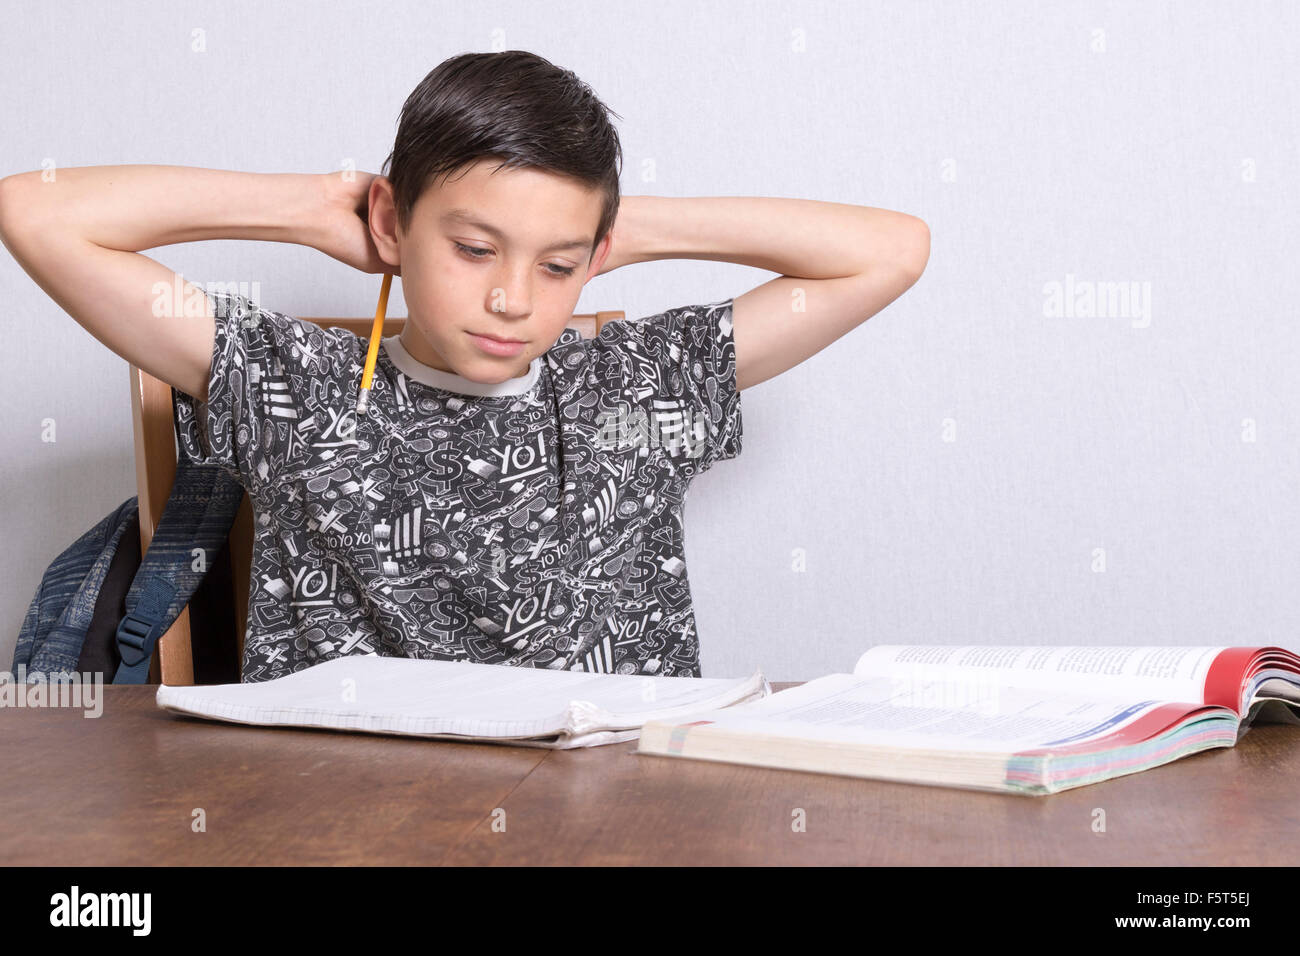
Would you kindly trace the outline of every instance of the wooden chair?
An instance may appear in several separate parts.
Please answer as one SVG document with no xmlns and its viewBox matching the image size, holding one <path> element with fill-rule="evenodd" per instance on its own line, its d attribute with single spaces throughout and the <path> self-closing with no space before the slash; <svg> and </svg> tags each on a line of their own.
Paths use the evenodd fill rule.
<svg viewBox="0 0 1300 956">
<path fill-rule="evenodd" d="M 131 364 L 130 369 L 132 409 L 142 555 L 147 550 L 174 483 L 177 455 L 171 387 Z M 229 538 L 237 646 L 235 659 L 241 661 L 246 624 L 253 535 L 251 506 L 245 495 Z M 159 640 L 150 667 L 150 681 L 178 685 L 194 684 L 189 610 L 187 606 Z M 625 318 L 622 310 L 575 314 L 567 327 L 576 329 L 585 337 L 594 337 L 607 322 Z M 322 318 L 304 317 L 322 327 L 342 327 L 368 341 L 374 318 Z M 399 334 L 406 321 L 402 318 L 386 318 L 383 335 Z"/>
</svg>

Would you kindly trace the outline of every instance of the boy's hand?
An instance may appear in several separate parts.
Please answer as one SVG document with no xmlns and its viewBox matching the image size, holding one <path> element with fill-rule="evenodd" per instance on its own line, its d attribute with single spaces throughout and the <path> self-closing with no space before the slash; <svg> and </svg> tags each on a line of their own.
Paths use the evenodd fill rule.
<svg viewBox="0 0 1300 956">
<path fill-rule="evenodd" d="M 400 267 L 390 265 L 381 259 L 371 236 L 368 222 L 370 185 L 378 174 L 355 171 L 350 181 L 340 172 L 321 174 L 324 193 L 324 205 L 312 246 L 320 251 L 365 273 L 401 275 Z"/>
</svg>

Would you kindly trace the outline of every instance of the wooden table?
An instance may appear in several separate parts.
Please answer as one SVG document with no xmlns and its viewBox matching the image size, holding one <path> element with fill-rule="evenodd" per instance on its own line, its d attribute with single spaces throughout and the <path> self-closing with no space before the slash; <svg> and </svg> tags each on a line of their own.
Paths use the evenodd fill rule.
<svg viewBox="0 0 1300 956">
<path fill-rule="evenodd" d="M 89 719 L 73 708 L 0 708 L 0 746 L 6 771 L 0 779 L 0 863 L 11 865 L 519 864 L 994 865 L 1291 865 L 1295 860 L 1300 811 L 1294 788 L 1300 773 L 1300 733 L 1285 725 L 1255 725 L 1235 748 L 1209 751 L 1142 773 L 1045 797 L 1018 796 L 636 755 L 636 741 L 581 750 L 559 751 L 302 729 L 242 727 L 175 715 L 155 707 L 155 686 L 105 686 L 102 717 Z M 1093 832 L 1096 809 L 1105 810 L 1106 832 Z M 802 810 L 807 831 L 795 832 L 791 823 Z"/>
</svg>

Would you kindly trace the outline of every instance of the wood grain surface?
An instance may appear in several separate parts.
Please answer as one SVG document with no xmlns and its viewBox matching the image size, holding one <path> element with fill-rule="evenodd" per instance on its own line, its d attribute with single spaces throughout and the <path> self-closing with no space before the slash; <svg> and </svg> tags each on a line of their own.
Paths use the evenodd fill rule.
<svg viewBox="0 0 1300 956">
<path fill-rule="evenodd" d="M 175 715 L 155 707 L 155 686 L 104 686 L 102 717 L 90 719 L 74 708 L 0 708 L 0 746 L 7 771 L 0 782 L 0 862 L 10 865 L 744 865 L 1291 865 L 1297 859 L 1300 807 L 1294 792 L 1300 766 L 1300 732 L 1293 726 L 1256 724 L 1234 748 L 1201 753 L 1149 771 L 1044 797 L 1027 797 L 635 754 L 636 742 L 562 751 L 317 730 L 240 726 Z M 1093 829 L 1100 810 L 1106 831 Z"/>
</svg>

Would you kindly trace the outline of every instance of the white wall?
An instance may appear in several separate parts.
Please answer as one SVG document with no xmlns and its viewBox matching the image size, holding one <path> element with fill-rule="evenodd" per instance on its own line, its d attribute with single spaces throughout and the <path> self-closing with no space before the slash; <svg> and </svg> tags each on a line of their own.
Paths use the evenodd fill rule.
<svg viewBox="0 0 1300 956">
<path fill-rule="evenodd" d="M 777 681 L 846 669 L 871 642 L 1300 644 L 1300 508 L 1296 501 L 1300 350 L 1296 225 L 1300 98 L 1293 54 L 1300 16 L 1294 4 L 761 3 L 757 4 L 171 3 L 22 5 L 6 0 L 0 42 L 0 175 L 41 167 L 155 162 L 256 171 L 378 170 L 389 149 L 403 97 L 442 58 L 469 50 L 527 48 L 577 72 L 622 116 L 625 194 L 787 196 L 888 207 L 921 216 L 932 228 L 932 260 L 918 285 L 866 325 L 790 372 L 744 393 L 744 452 L 698 480 L 687 506 L 687 550 L 707 677 L 762 669 Z M 4 478 L 0 669 L 7 668 L 21 618 L 47 563 L 134 489 L 126 364 L 81 330 L 5 255 L 0 257 Z M 219 241 L 163 248 L 149 254 L 195 281 L 258 282 L 263 304 L 297 315 L 369 314 L 379 283 L 303 246 Z M 772 276 L 740 265 L 677 260 L 622 269 L 588 285 L 579 309 L 622 308 L 631 316 L 738 295 Z M 1051 288 L 1069 282 L 1078 290 L 1113 282 L 1136 291 L 1136 310 L 1053 315 Z M 41 441 L 44 419 L 54 419 L 57 441 Z"/>
</svg>

